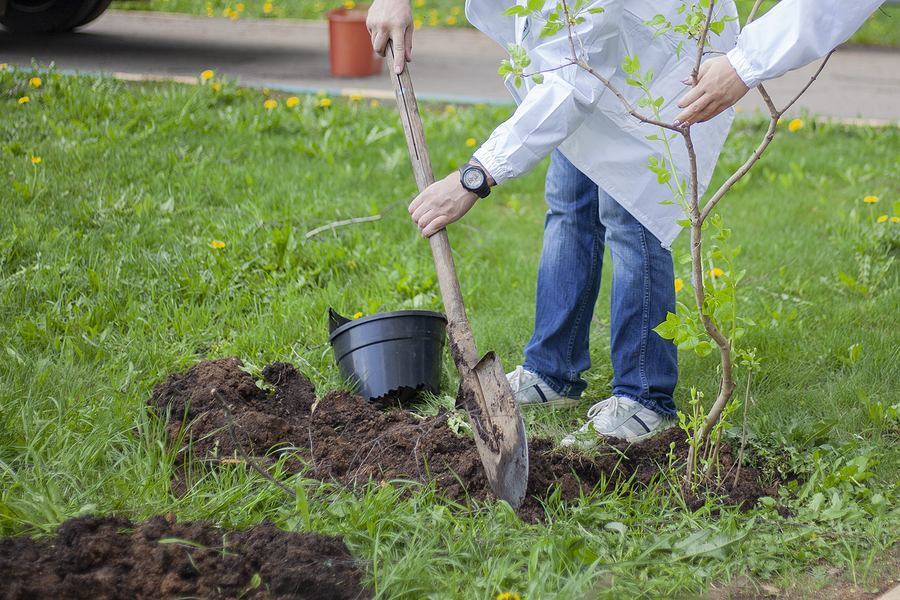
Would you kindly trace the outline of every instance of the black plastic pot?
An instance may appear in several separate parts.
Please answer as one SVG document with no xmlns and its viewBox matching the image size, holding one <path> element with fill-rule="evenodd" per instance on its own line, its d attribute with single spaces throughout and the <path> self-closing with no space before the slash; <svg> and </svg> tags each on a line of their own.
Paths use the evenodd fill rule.
<svg viewBox="0 0 900 600">
<path fill-rule="evenodd" d="M 403 403 L 412 399 L 419 391 L 426 390 L 436 394 L 440 389 L 442 351 L 446 332 L 446 317 L 442 314 L 430 311 L 412 310 L 381 313 L 350 320 L 329 309 L 329 340 L 333 348 L 336 361 L 343 376 L 356 384 L 358 393 L 370 400 L 390 399 Z"/>
</svg>

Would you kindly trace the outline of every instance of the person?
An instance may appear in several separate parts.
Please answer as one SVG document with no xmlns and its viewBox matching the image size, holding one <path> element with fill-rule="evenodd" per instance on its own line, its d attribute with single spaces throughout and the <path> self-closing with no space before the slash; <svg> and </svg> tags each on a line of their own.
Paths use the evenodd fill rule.
<svg viewBox="0 0 900 600">
<path fill-rule="evenodd" d="M 525 361 L 507 376 L 517 401 L 522 406 L 560 406 L 576 404 L 587 385 L 581 374 L 590 367 L 588 333 L 599 289 L 604 249 L 609 248 L 613 269 L 610 314 L 612 395 L 590 407 L 585 425 L 562 440 L 563 445 L 590 445 L 605 436 L 640 442 L 673 424 L 676 411 L 673 395 L 678 376 L 676 347 L 652 331 L 675 308 L 674 269 L 670 248 L 681 229 L 682 209 L 672 198 L 671 182 L 647 169 L 648 160 L 661 154 L 659 127 L 636 120 L 598 78 L 568 61 L 572 52 L 566 29 L 550 37 L 540 37 L 541 23 L 532 23 L 532 16 L 502 16 L 509 3 L 502 0 L 466 0 L 466 16 L 471 24 L 505 48 L 510 42 L 524 47 L 532 61 L 528 72 L 544 71 L 543 83 L 526 78 L 519 88 L 507 76 L 506 84 L 518 106 L 510 118 L 498 126 L 462 168 L 426 188 L 409 204 L 410 215 L 426 238 L 462 217 L 495 186 L 525 173 L 550 154 L 545 193 L 548 208 L 538 272 L 534 332 L 524 351 Z M 673 24 L 679 22 L 681 0 L 588 0 L 574 29 L 581 58 L 619 90 L 627 103 L 638 107 L 644 92 L 628 83 L 622 64 L 625 56 L 638 55 L 641 73 L 651 70 L 650 96 L 663 99 L 659 109 L 662 121 L 689 123 L 697 156 L 699 192 L 704 192 L 734 117 L 731 106 L 753 85 L 819 58 L 846 39 L 881 2 L 874 0 L 784 0 L 738 35 L 736 8 L 731 0 L 716 3 L 716 19 L 725 19 L 722 31 L 710 36 L 709 55 L 689 92 L 695 53 L 682 51 L 693 42 L 671 30 L 658 36 L 646 23 L 660 13 Z M 408 0 L 374 0 L 367 22 L 375 51 L 383 56 L 390 40 L 394 49 L 393 69 L 398 74 L 412 57 L 412 18 Z M 671 144 L 672 163 L 681 182 L 687 181 L 688 155 L 682 144 Z"/>
</svg>

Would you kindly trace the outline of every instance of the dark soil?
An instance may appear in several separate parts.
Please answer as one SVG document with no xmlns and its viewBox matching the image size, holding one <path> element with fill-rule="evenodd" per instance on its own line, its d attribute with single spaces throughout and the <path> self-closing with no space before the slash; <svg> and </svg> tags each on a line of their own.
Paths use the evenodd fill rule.
<svg viewBox="0 0 900 600">
<path fill-rule="evenodd" d="M 21 537 L 0 539 L 0 599 L 58 598 L 87 599 L 155 598 L 342 599 L 370 598 L 371 594 L 360 585 L 361 571 L 340 539 L 308 533 L 287 533 L 267 523 L 242 531 L 225 531 L 203 522 L 176 523 L 170 518 L 156 517 L 137 525 L 122 518 L 75 518 L 62 524 L 56 536 L 48 539 Z"/>
<path fill-rule="evenodd" d="M 434 482 L 440 494 L 455 502 L 492 497 L 472 438 L 457 436 L 447 424 L 447 414 L 424 418 L 403 410 L 383 410 L 348 392 L 332 391 L 316 401 L 312 384 L 290 364 L 273 363 L 262 372 L 275 391 L 260 389 L 235 357 L 197 364 L 185 373 L 173 375 L 154 390 L 150 403 L 163 414 L 169 411 L 169 441 L 177 442 L 183 421 L 187 425 L 181 447 L 191 442 L 194 453 L 201 458 L 229 462 L 240 456 L 228 430 L 230 411 L 239 443 L 252 455 L 274 454 L 286 448 L 304 460 L 292 462 L 293 468 L 308 468 L 308 476 L 353 487 L 373 480 L 410 479 Z M 592 455 L 560 451 L 550 439 L 530 438 L 528 496 L 519 514 L 530 521 L 543 516 L 541 501 L 558 485 L 563 500 L 574 500 L 583 492 L 589 492 L 602 480 L 623 480 L 632 477 L 639 483 L 649 483 L 669 461 L 670 446 L 674 443 L 676 458 L 685 460 L 687 448 L 683 434 L 677 427 L 639 444 L 611 440 Z M 757 471 L 744 466 L 737 487 L 720 491 L 728 503 L 750 508 L 761 497 L 775 492 L 761 485 Z M 723 446 L 720 458 L 722 473 L 728 473 L 735 464 L 729 447 Z M 209 391 L 217 387 L 230 408 L 227 412 Z M 690 504 L 701 505 L 701 499 L 689 499 Z"/>
</svg>

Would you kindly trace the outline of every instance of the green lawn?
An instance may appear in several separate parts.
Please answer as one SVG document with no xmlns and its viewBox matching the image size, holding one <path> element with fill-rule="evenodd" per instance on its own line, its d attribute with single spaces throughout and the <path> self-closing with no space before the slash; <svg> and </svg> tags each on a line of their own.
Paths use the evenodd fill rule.
<svg viewBox="0 0 900 600">
<path fill-rule="evenodd" d="M 241 18 L 284 18 L 323 19 L 329 9 L 345 5 L 346 0 L 304 0 L 289 2 L 282 0 L 247 0 L 240 2 L 225 0 L 115 0 L 113 7 L 178 12 L 201 15 Z M 870 18 L 860 31 L 851 38 L 851 43 L 892 47 L 900 47 L 900 5 L 885 5 Z M 413 13 L 418 26 L 435 27 L 469 26 L 463 13 L 464 0 L 412 0 Z M 754 0 L 736 0 L 743 20 L 754 4 Z M 766 1 L 764 9 L 775 4 L 770 1 Z M 357 4 L 371 4 L 365 1 Z"/>
<path fill-rule="evenodd" d="M 721 206 L 745 275 L 738 312 L 755 321 L 744 342 L 757 348 L 763 364 L 754 381 L 751 416 L 753 460 L 767 472 L 786 471 L 800 475 L 776 501 L 792 511 L 784 518 L 768 502 L 746 514 L 711 503 L 693 514 L 683 509 L 678 495 L 663 488 L 605 490 L 567 507 L 551 503 L 546 524 L 524 525 L 502 504 L 450 510 L 426 489 L 400 499 L 403 483 L 356 495 L 300 477 L 289 480 L 311 504 L 308 511 L 252 472 L 237 466 L 212 471 L 180 498 L 169 493 L 173 455 L 164 449 L 161 424 L 144 407 L 152 387 L 168 374 L 208 357 L 239 355 L 249 366 L 290 360 L 312 379 L 321 393 L 342 385 L 327 344 L 326 308 L 346 313 L 441 306 L 427 246 L 410 223 L 404 207 L 415 191 L 400 125 L 393 107 L 362 100 L 301 96 L 297 105 L 265 109 L 262 92 L 232 86 L 132 85 L 108 79 L 43 74 L 40 89 L 28 87 L 30 72 L 0 70 L 2 173 L 0 231 L 0 501 L 0 534 L 47 533 L 73 515 L 118 513 L 135 519 L 172 511 L 182 520 L 202 518 L 237 527 L 270 519 L 283 528 L 341 534 L 366 567 L 369 584 L 383 598 L 486 598 L 511 590 L 525 598 L 695 595 L 744 575 L 801 597 L 834 579 L 873 587 L 882 552 L 898 539 L 898 435 L 898 251 L 900 203 L 900 130 L 847 127 L 810 122 L 793 134 L 785 126 L 765 159 Z M 451 230 L 462 287 L 480 348 L 496 350 L 509 369 L 519 362 L 530 331 L 543 217 L 542 168 L 501 188 Z M 466 139 L 483 140 L 511 107 L 429 105 L 424 117 L 436 173 L 445 174 L 470 154 Z M 589 398 L 602 398 L 609 392 L 607 276 L 593 329 Z M 715 359 L 683 355 L 677 401 L 683 407 L 692 385 L 714 396 Z M 736 125 L 719 165 L 718 179 L 741 162 L 764 130 L 758 121 Z M 576 410 L 528 417 L 530 432 L 558 435 L 578 425 L 587 402 Z M 378 213 L 385 218 L 305 239 L 305 232 L 330 221 Z M 687 266 L 679 261 L 676 275 L 687 279 Z"/>
</svg>

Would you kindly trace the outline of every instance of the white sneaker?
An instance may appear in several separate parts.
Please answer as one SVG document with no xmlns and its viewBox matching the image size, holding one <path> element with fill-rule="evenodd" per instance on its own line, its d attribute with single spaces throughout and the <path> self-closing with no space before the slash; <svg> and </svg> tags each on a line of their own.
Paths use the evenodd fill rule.
<svg viewBox="0 0 900 600">
<path fill-rule="evenodd" d="M 593 405 L 587 412 L 588 420 L 578 431 L 563 437 L 561 445 L 566 447 L 575 446 L 586 448 L 592 447 L 604 438 L 616 438 L 631 442 L 638 442 L 649 438 L 675 424 L 674 419 L 664 417 L 637 402 L 623 396 L 614 396 Z"/>
<path fill-rule="evenodd" d="M 516 403 L 521 406 L 563 407 L 576 405 L 580 399 L 560 395 L 549 387 L 536 373 L 525 369 L 520 364 L 514 371 L 507 374 L 507 378 L 510 384 Z"/>
</svg>

